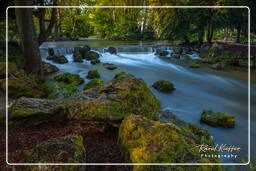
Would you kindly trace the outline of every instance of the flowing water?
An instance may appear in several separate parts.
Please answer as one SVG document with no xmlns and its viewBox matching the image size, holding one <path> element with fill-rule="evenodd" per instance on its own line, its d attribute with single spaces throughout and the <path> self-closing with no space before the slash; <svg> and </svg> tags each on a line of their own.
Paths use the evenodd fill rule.
<svg viewBox="0 0 256 171">
<path fill-rule="evenodd" d="M 47 48 L 52 46 L 58 55 L 65 55 L 69 61 L 67 64 L 55 64 L 60 70 L 58 74 L 64 72 L 77 73 L 88 82 L 86 78 L 88 70 L 97 69 L 101 73 L 101 78 L 105 81 L 111 80 L 116 73 L 124 71 L 144 80 L 156 96 L 161 102 L 162 109 L 169 109 L 175 113 L 182 120 L 196 124 L 208 130 L 210 134 L 213 138 L 216 144 L 222 144 L 233 145 L 241 147 L 238 158 L 245 157 L 247 160 L 248 148 L 248 83 L 246 80 L 247 76 L 245 72 L 238 76 L 233 74 L 222 71 L 216 71 L 209 68 L 204 68 L 194 69 L 181 65 L 165 61 L 154 55 L 155 46 L 150 45 L 150 42 L 145 44 L 128 42 L 129 45 L 118 42 L 118 44 L 102 42 L 98 43 L 94 42 L 88 45 L 92 46 L 92 50 L 99 52 L 101 56 L 100 59 L 102 63 L 111 63 L 116 65 L 118 69 L 110 71 L 104 68 L 102 64 L 96 65 L 92 65 L 86 61 L 82 63 L 74 63 L 72 53 L 75 46 L 79 46 L 83 44 L 88 44 L 88 42 L 58 42 L 44 43 L 41 47 L 41 53 L 44 58 L 48 55 Z M 236 116 L 236 123 L 235 128 L 228 128 L 212 127 L 200 122 L 200 115 L 203 109 L 213 109 L 214 111 L 225 112 Z M 151 87 L 156 80 L 169 80 L 174 83 L 176 90 L 170 94 L 162 93 Z M 256 117 L 254 112 L 256 111 L 256 104 L 253 100 L 251 103 L 251 131 L 256 129 Z M 117 47 L 118 55 L 112 55 L 103 50 L 110 45 Z M 256 143 L 256 132 L 254 131 L 251 134 L 251 144 Z M 251 97 L 255 97 L 256 93 L 255 84 L 252 84 L 251 91 Z M 173 47 L 165 46 L 160 47 L 171 52 Z M 196 60 L 200 59 L 196 53 L 190 56 Z M 256 151 L 252 147 L 251 151 L 252 155 L 256 157 Z M 231 162 L 231 159 L 223 159 L 224 162 Z"/>
</svg>

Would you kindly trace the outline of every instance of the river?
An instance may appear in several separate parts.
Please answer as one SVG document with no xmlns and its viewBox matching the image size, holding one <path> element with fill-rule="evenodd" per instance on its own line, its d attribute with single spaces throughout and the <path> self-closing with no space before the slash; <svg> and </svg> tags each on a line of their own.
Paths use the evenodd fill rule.
<svg viewBox="0 0 256 171">
<path fill-rule="evenodd" d="M 144 80 L 159 100 L 160 100 L 162 109 L 169 109 L 181 119 L 188 122 L 194 123 L 203 128 L 207 129 L 217 145 L 223 144 L 239 146 L 241 150 L 238 155 L 239 159 L 243 158 L 247 159 L 248 149 L 248 89 L 247 72 L 237 72 L 218 71 L 204 67 L 196 69 L 190 68 L 176 62 L 167 62 L 154 55 L 152 42 L 145 42 L 147 43 L 137 42 L 93 41 L 78 41 L 76 42 L 48 42 L 43 44 L 40 49 L 44 60 L 47 55 L 47 47 L 53 47 L 56 53 L 60 55 L 65 55 L 69 61 L 67 64 L 54 64 L 61 70 L 56 74 L 67 72 L 78 74 L 88 82 L 86 78 L 88 70 L 94 69 L 98 69 L 102 79 L 106 82 L 112 79 L 115 74 L 119 72 L 124 71 Z M 236 116 L 236 123 L 235 128 L 228 128 L 212 127 L 200 122 L 200 115 L 203 109 L 212 109 L 219 112 L 225 112 Z M 86 61 L 82 63 L 74 63 L 72 55 L 74 46 L 80 46 L 85 44 L 91 46 L 93 50 L 99 52 L 101 56 L 100 59 L 102 63 L 111 63 L 116 65 L 118 69 L 111 71 L 104 68 L 102 64 L 92 65 Z M 162 79 L 172 81 L 176 90 L 170 94 L 162 93 L 152 88 L 152 84 L 156 81 Z M 256 102 L 251 100 L 251 130 L 256 130 Z M 118 53 L 116 56 L 103 51 L 108 46 L 112 46 L 117 47 Z M 256 89 L 255 84 L 251 84 L 251 98 L 256 98 Z M 256 144 L 256 131 L 251 131 L 251 144 Z M 256 152 L 255 148 L 251 148 L 252 156 L 256 156 Z M 172 47 L 163 46 L 161 47 L 171 51 Z M 233 162 L 229 159 L 223 159 L 224 162 Z M 49 77 L 50 80 L 55 74 Z M 195 60 L 198 58 L 195 54 Z"/>
</svg>

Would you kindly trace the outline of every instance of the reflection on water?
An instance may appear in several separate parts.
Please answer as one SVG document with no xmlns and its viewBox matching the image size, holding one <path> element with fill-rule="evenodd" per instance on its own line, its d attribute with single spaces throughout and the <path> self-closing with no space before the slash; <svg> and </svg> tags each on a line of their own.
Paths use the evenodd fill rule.
<svg viewBox="0 0 256 171">
<path fill-rule="evenodd" d="M 54 50 L 60 54 L 65 54 L 69 61 L 67 64 L 55 64 L 60 68 L 60 72 L 64 72 L 77 73 L 87 81 L 85 77 L 89 69 L 98 69 L 104 81 L 108 81 L 112 79 L 115 74 L 121 71 L 128 72 L 145 81 L 160 101 L 163 109 L 168 108 L 170 109 L 182 120 L 194 123 L 208 130 L 213 137 L 216 144 L 227 144 L 241 147 L 241 151 L 238 155 L 242 156 L 247 156 L 248 150 L 248 86 L 246 81 L 242 81 L 234 77 L 230 77 L 226 74 L 222 74 L 222 71 L 218 71 L 218 74 L 214 74 L 210 69 L 193 69 L 163 61 L 154 54 L 152 46 L 147 45 L 143 46 L 117 46 L 118 53 L 117 55 L 113 55 L 104 52 L 104 47 L 100 47 L 97 43 L 97 47 L 93 47 L 92 49 L 100 53 L 100 59 L 102 63 L 112 63 L 118 66 L 118 69 L 113 71 L 106 70 L 101 64 L 97 65 L 91 65 L 87 60 L 82 63 L 73 63 L 72 54 L 72 48 L 63 48 L 59 47 Z M 237 117 L 236 128 L 229 129 L 213 127 L 200 123 L 200 115 L 203 109 L 211 109 L 222 112 L 227 112 Z M 173 93 L 169 94 L 162 93 L 152 88 L 151 84 L 160 79 L 169 80 L 174 83 L 176 89 Z M 256 104 L 254 100 L 251 105 L 252 116 L 251 119 L 251 130 L 256 129 L 256 120 L 254 111 L 256 111 Z M 45 43 L 41 50 L 42 56 L 47 56 L 46 44 Z M 252 143 L 255 143 L 256 135 L 252 131 L 251 136 Z M 251 91 L 251 95 L 255 97 L 256 95 L 255 87 L 252 87 Z M 255 148 L 251 150 L 252 154 L 256 154 Z M 170 48 L 166 50 L 172 50 Z M 194 56 L 196 59 L 196 54 Z"/>
</svg>

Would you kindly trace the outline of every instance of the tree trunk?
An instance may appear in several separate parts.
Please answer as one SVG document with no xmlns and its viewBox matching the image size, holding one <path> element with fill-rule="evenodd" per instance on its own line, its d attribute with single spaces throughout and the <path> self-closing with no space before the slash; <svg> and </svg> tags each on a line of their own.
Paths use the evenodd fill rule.
<svg viewBox="0 0 256 171">
<path fill-rule="evenodd" d="M 33 74 L 38 81 L 42 81 L 43 77 L 41 65 L 41 59 L 39 51 L 37 39 L 36 38 L 34 24 L 32 16 L 32 9 L 30 8 L 16 8 L 15 10 L 17 26 L 18 28 L 19 35 L 21 39 L 23 51 L 23 67 L 24 71 L 28 74 Z M 18 0 L 14 0 L 15 7 L 16 6 L 27 6 L 31 5 L 31 1 L 29 0 L 24 0 L 22 1 Z"/>
<path fill-rule="evenodd" d="M 214 31 L 214 29 L 211 25 L 211 27 L 208 27 L 207 36 L 207 42 L 210 43 L 212 42 L 213 35 Z"/>
<path fill-rule="evenodd" d="M 199 30 L 198 35 L 198 42 L 202 44 L 203 43 L 204 35 L 204 28 L 203 28 Z"/>
<path fill-rule="evenodd" d="M 187 36 L 184 36 L 185 43 L 187 44 L 191 43 L 190 42 Z"/>
<path fill-rule="evenodd" d="M 237 28 L 237 32 L 236 43 L 240 43 L 240 39 L 241 31 L 241 25 L 239 24 Z"/>
</svg>

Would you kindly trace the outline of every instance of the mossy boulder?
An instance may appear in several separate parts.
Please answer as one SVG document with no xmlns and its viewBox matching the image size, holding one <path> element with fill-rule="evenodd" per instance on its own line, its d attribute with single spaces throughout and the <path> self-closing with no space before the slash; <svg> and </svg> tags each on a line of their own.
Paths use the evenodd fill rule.
<svg viewBox="0 0 256 171">
<path fill-rule="evenodd" d="M 84 58 L 87 60 L 97 59 L 101 56 L 96 52 L 92 51 L 89 51 L 84 54 Z"/>
<path fill-rule="evenodd" d="M 226 113 L 220 112 L 215 112 L 211 110 L 204 110 L 201 115 L 201 122 L 203 122 L 209 125 L 213 126 L 217 126 L 231 128 L 235 127 L 235 123 L 236 119 L 235 117 L 230 115 Z"/>
<path fill-rule="evenodd" d="M 115 126 L 118 126 L 123 118 L 128 115 L 133 114 L 142 115 L 151 119 L 158 119 L 158 113 L 160 110 L 160 103 L 143 80 L 131 76 L 129 77 L 123 77 L 115 79 L 101 86 L 91 89 L 89 89 L 70 98 L 65 108 L 65 112 L 69 119 L 73 120 L 86 121 L 103 121 L 111 124 Z"/>
<path fill-rule="evenodd" d="M 196 61 L 192 61 L 190 65 L 190 68 L 200 68 L 200 64 Z"/>
<path fill-rule="evenodd" d="M 90 63 L 94 65 L 100 63 L 100 60 L 98 58 L 94 58 L 96 59 L 93 59 L 89 62 L 92 62 Z"/>
<path fill-rule="evenodd" d="M 128 73 L 122 72 L 117 73 L 114 77 L 114 79 L 122 78 L 133 77 L 133 75 Z"/>
<path fill-rule="evenodd" d="M 174 53 L 173 55 L 172 53 L 172 57 L 175 58 L 179 59 L 181 55 L 179 54 Z"/>
<path fill-rule="evenodd" d="M 157 49 L 155 53 L 155 55 L 160 56 L 166 57 L 169 53 L 169 52 L 165 50 Z"/>
<path fill-rule="evenodd" d="M 37 146 L 30 150 L 26 150 L 21 153 L 23 157 L 24 163 L 86 163 L 86 152 L 85 148 L 83 144 L 83 137 L 79 135 L 66 135 L 66 136 L 54 138 L 41 143 L 37 145 Z M 39 166 L 35 165 L 37 166 L 25 166 L 17 167 L 18 170 L 54 170 L 63 171 L 70 170 L 74 171 L 76 170 L 80 171 L 85 170 L 85 166 L 58 166 L 54 165 L 50 166 Z"/>
<path fill-rule="evenodd" d="M 98 78 L 90 80 L 86 85 L 85 83 L 84 90 L 97 87 L 98 86 L 105 84 L 104 83 L 104 81 L 100 79 L 96 79 Z"/>
<path fill-rule="evenodd" d="M 11 107 L 9 113 L 10 111 L 10 120 L 17 121 L 26 121 L 26 123 L 37 124 L 38 124 L 50 121 L 61 121 L 66 120 L 66 119 L 65 115 L 61 112 L 62 108 L 61 106 L 62 102 L 61 100 L 50 100 L 35 98 L 27 98 L 23 97 L 16 100 L 16 101 Z"/>
<path fill-rule="evenodd" d="M 27 75 L 23 73 L 19 73 L 14 76 L 13 74 L 8 80 L 8 96 L 12 98 L 26 97 L 43 98 L 47 96 L 47 94 L 44 89 L 44 87 L 37 83 L 35 79 L 31 76 Z M 6 92 L 6 80 L 4 79 L 0 81 L 0 90 L 4 92 Z"/>
<path fill-rule="evenodd" d="M 90 79 L 99 78 L 100 78 L 100 75 L 98 71 L 96 70 L 90 70 L 87 75 L 86 78 Z"/>
<path fill-rule="evenodd" d="M 114 70 L 118 68 L 113 64 L 108 63 L 104 63 L 103 65 L 106 69 L 110 70 Z"/>
<path fill-rule="evenodd" d="M 55 72 L 59 71 L 58 67 L 56 67 L 56 66 L 46 62 L 42 62 L 42 67 L 43 73 L 44 75 L 48 75 Z"/>
<path fill-rule="evenodd" d="M 109 52 L 111 54 L 117 54 L 117 49 L 114 47 L 108 47 L 107 52 Z"/>
<path fill-rule="evenodd" d="M 198 143 L 193 138 L 193 134 L 191 131 L 178 126 L 172 123 L 161 123 L 157 121 L 153 121 L 145 117 L 137 115 L 130 115 L 123 120 L 120 126 L 119 131 L 119 143 L 121 150 L 122 155 L 126 162 L 133 163 L 220 163 L 221 161 L 217 159 L 209 158 L 205 158 L 201 157 L 198 147 L 197 148 Z M 185 171 L 189 169 L 185 167 L 175 166 L 142 166 L 133 166 L 133 171 L 160 170 L 165 171 L 175 169 Z M 209 166 L 205 167 L 203 166 L 191 167 L 191 165 L 189 170 L 200 170 L 203 171 L 204 169 L 217 170 L 224 170 L 223 166 Z M 206 152 L 206 154 L 216 154 L 216 152 Z M 199 143 L 206 143 L 202 139 Z"/>
<path fill-rule="evenodd" d="M 67 84 L 78 85 L 83 83 L 84 81 L 78 74 L 64 73 L 65 74 L 58 75 L 54 77 L 54 80 L 58 82 L 61 82 Z"/>
<path fill-rule="evenodd" d="M 83 62 L 83 56 L 81 52 L 82 50 L 80 49 L 83 49 L 79 47 L 78 49 L 77 46 L 74 50 L 73 57 L 73 61 L 76 62 Z"/>
<path fill-rule="evenodd" d="M 170 81 L 166 80 L 160 80 L 153 83 L 155 84 L 151 85 L 156 89 L 162 92 L 169 93 L 173 91 L 175 89 L 173 85 Z"/>
<path fill-rule="evenodd" d="M 18 71 L 16 64 L 11 62 L 8 62 L 8 76 L 12 75 L 17 73 Z M 5 79 L 6 77 L 6 62 L 0 62 L 0 79 Z"/>
<path fill-rule="evenodd" d="M 54 56 L 49 56 L 45 59 L 50 60 L 56 63 L 61 64 L 68 63 L 68 61 L 66 57 L 64 56 L 60 56 L 52 55 Z"/>
</svg>

